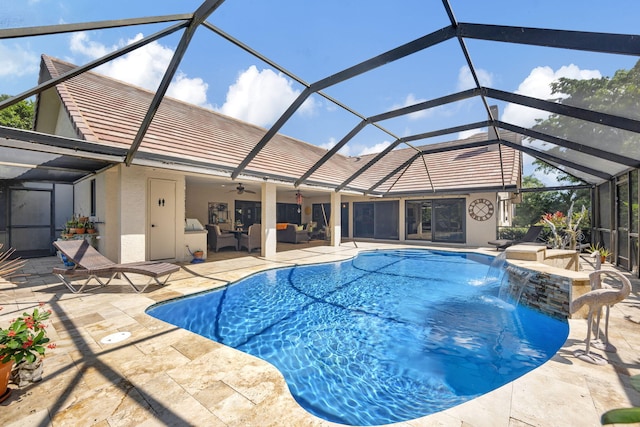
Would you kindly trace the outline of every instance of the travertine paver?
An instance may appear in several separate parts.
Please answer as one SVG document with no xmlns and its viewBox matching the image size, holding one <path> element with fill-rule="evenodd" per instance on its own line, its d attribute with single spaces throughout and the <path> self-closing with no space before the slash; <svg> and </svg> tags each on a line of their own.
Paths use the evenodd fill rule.
<svg viewBox="0 0 640 427">
<path fill-rule="evenodd" d="M 123 283 L 85 294 L 70 294 L 49 272 L 60 261 L 54 257 L 29 260 L 28 267 L 33 275 L 16 283 L 0 283 L 0 324 L 43 301 L 54 311 L 49 332 L 58 347 L 45 358 L 45 377 L 41 382 L 22 389 L 15 389 L 11 397 L 0 405 L 0 425 L 16 427 L 50 425 L 139 426 L 180 425 L 225 426 L 324 426 L 335 425 L 308 414 L 292 398 L 280 373 L 272 366 L 258 359 L 160 321 L 145 314 L 145 309 L 156 302 L 217 287 L 264 269 L 303 263 L 336 261 L 355 255 L 357 250 L 400 246 L 358 242 L 359 248 L 348 242 L 337 248 L 322 246 L 278 253 L 273 259 L 265 260 L 256 255 L 199 264 L 187 264 L 166 287 L 151 286 L 144 294 L 135 294 Z M 609 359 L 610 364 L 605 366 L 590 365 L 575 358 L 572 351 L 584 348 L 585 320 L 570 320 L 570 337 L 552 360 L 519 379 L 472 401 L 430 416 L 396 425 L 413 427 L 436 426 L 598 426 L 601 412 L 620 406 L 640 405 L 640 394 L 630 387 L 629 376 L 640 373 L 638 353 L 640 346 L 640 302 L 638 298 L 638 280 L 633 280 L 634 288 L 630 298 L 612 307 L 610 337 L 619 352 L 610 354 L 595 350 Z M 131 337 L 121 343 L 103 344 L 101 338 L 118 331 L 131 331 Z M 583 259 L 583 268 L 591 268 Z"/>
</svg>

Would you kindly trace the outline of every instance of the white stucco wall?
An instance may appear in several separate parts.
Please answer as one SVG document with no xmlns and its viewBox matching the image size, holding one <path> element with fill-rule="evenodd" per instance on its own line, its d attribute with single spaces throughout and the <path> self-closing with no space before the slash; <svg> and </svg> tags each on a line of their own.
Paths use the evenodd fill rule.
<svg viewBox="0 0 640 427">
<path fill-rule="evenodd" d="M 150 179 L 174 180 L 176 184 L 175 205 L 175 248 L 176 260 L 183 261 L 191 260 L 191 256 L 185 250 L 186 240 L 184 230 L 185 208 L 185 180 L 182 174 L 160 169 L 137 166 L 116 165 L 96 175 L 96 214 L 99 234 L 98 249 L 107 257 L 117 262 L 127 262 L 144 261 L 149 259 L 148 224 L 148 191 Z M 90 204 L 90 179 L 85 179 L 75 185 L 77 211 L 88 215 Z"/>
<path fill-rule="evenodd" d="M 465 209 L 466 213 L 467 245 L 474 246 L 486 246 L 488 241 L 496 239 L 496 230 L 499 212 L 497 204 L 497 196 L 495 192 L 490 193 L 475 193 L 466 197 L 466 204 Z M 469 213 L 469 206 L 471 202 L 480 198 L 486 199 L 492 202 L 494 208 L 493 215 L 485 221 L 479 221 L 472 218 Z"/>
</svg>

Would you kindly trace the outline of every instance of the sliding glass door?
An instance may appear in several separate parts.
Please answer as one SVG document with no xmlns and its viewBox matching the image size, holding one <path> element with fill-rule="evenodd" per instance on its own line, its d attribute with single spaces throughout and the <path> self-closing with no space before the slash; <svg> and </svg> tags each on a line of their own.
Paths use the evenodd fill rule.
<svg viewBox="0 0 640 427">
<path fill-rule="evenodd" d="M 420 240 L 438 242 L 465 243 L 465 199 L 438 199 L 410 200 L 405 203 L 405 218 L 406 240 Z"/>
<path fill-rule="evenodd" d="M 399 230 L 398 226 L 399 218 L 399 201 L 386 201 L 384 202 L 354 202 L 354 237 L 395 240 L 399 240 Z"/>
</svg>

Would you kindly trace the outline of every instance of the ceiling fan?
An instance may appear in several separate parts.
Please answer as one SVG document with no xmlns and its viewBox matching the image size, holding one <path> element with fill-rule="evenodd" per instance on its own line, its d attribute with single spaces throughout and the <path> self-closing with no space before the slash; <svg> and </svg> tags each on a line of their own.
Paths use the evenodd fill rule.
<svg viewBox="0 0 640 427">
<path fill-rule="evenodd" d="M 235 190 L 231 190 L 231 192 L 236 191 L 238 195 L 240 195 L 244 193 L 256 194 L 256 192 L 251 190 L 247 190 L 242 184 L 243 183 L 239 183 Z"/>
</svg>

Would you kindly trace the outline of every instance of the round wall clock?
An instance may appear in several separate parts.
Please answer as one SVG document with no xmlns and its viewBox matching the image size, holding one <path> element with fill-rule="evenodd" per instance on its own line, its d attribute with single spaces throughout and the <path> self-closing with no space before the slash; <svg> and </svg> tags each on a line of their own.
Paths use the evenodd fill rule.
<svg viewBox="0 0 640 427">
<path fill-rule="evenodd" d="M 483 198 L 479 198 L 471 202 L 468 209 L 469 215 L 474 219 L 478 221 L 483 221 L 487 220 L 491 218 L 494 212 L 494 207 L 491 201 Z"/>
</svg>

